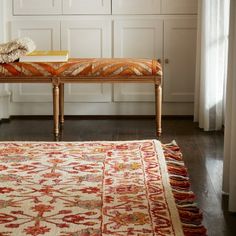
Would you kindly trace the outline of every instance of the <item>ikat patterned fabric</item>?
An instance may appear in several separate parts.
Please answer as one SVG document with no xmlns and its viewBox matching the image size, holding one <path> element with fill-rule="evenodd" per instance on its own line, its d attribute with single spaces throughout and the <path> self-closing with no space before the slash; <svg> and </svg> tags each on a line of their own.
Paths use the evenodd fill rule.
<svg viewBox="0 0 236 236">
<path fill-rule="evenodd" d="M 48 77 L 53 76 L 64 77 L 68 76 L 77 77 L 81 76 L 86 77 L 95 77 L 99 76 L 103 77 L 128 76 L 139 76 L 162 75 L 161 65 L 155 60 L 143 59 L 110 59 L 71 59 L 67 62 L 16 62 L 12 63 L 0 64 L 0 77 L 23 76 L 42 76 Z"/>
</svg>

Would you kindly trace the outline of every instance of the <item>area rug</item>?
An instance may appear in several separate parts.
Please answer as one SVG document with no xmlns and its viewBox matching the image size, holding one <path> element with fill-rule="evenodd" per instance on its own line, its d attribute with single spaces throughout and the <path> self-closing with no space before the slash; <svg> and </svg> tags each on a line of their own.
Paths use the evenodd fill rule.
<svg viewBox="0 0 236 236">
<path fill-rule="evenodd" d="M 58 143 L 28 142 L 0 142 L 0 236 L 18 236 L 25 235 L 36 236 L 40 235 L 47 236 L 95 236 L 108 235 L 123 236 L 127 235 L 146 236 L 181 236 L 206 235 L 206 229 L 201 225 L 202 217 L 201 213 L 194 203 L 194 195 L 190 190 L 188 175 L 178 146 L 174 143 L 164 145 L 156 140 L 142 140 L 144 141 L 114 142 L 62 142 Z"/>
</svg>

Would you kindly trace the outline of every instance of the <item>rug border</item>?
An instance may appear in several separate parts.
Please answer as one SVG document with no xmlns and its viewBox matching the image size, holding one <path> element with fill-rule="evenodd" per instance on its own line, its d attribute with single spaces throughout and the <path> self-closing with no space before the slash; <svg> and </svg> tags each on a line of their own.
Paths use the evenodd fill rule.
<svg viewBox="0 0 236 236">
<path fill-rule="evenodd" d="M 122 143 L 126 142 L 127 143 L 136 142 L 140 142 L 155 141 L 159 141 L 156 139 L 146 139 L 142 140 L 126 140 L 116 141 L 108 140 L 102 141 L 98 140 L 92 141 L 0 141 L 0 145 L 2 143 L 40 143 L 55 144 L 72 143 L 107 143 L 105 142 L 114 143 Z"/>
<path fill-rule="evenodd" d="M 172 187 L 170 183 L 170 179 L 167 167 L 167 163 L 166 162 L 165 157 L 161 143 L 159 140 L 154 140 L 153 139 L 156 150 L 157 156 L 157 160 L 159 160 L 161 173 L 163 184 L 164 188 L 166 200 L 168 202 L 168 206 L 170 211 L 172 222 L 173 228 L 176 236 L 184 236 L 183 228 L 181 220 L 179 214 L 176 204 L 174 196 L 172 191 Z"/>
</svg>

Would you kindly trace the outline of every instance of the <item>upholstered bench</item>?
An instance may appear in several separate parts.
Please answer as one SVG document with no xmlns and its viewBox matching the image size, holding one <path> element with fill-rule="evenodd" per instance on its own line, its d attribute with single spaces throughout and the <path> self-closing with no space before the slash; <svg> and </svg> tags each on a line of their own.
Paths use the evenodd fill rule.
<svg viewBox="0 0 236 236">
<path fill-rule="evenodd" d="M 162 90 L 161 86 L 162 80 L 162 70 L 160 65 L 157 60 L 141 59 L 71 59 L 67 62 L 17 62 L 5 64 L 0 64 L 0 83 L 52 83 L 53 87 L 53 105 L 54 127 L 54 133 L 57 137 L 59 134 L 59 122 L 64 123 L 64 84 L 67 83 L 143 83 L 152 83 L 155 85 L 156 111 L 156 132 L 159 137 L 161 133 L 161 120 Z"/>
</svg>

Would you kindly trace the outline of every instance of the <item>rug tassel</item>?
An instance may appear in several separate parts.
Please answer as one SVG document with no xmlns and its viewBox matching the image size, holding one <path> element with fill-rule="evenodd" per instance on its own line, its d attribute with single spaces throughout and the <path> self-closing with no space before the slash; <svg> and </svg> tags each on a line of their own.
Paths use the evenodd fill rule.
<svg viewBox="0 0 236 236">
<path fill-rule="evenodd" d="M 169 174 L 170 183 L 172 187 L 173 191 L 172 191 L 176 202 L 180 217 L 183 226 L 184 236 L 206 236 L 207 234 L 206 228 L 201 224 L 202 220 L 202 212 L 198 208 L 194 202 L 195 198 L 194 193 L 190 189 L 190 184 L 187 169 L 184 164 L 180 150 L 175 141 L 171 143 L 163 146 L 164 154 L 166 159 L 168 172 Z"/>
</svg>

